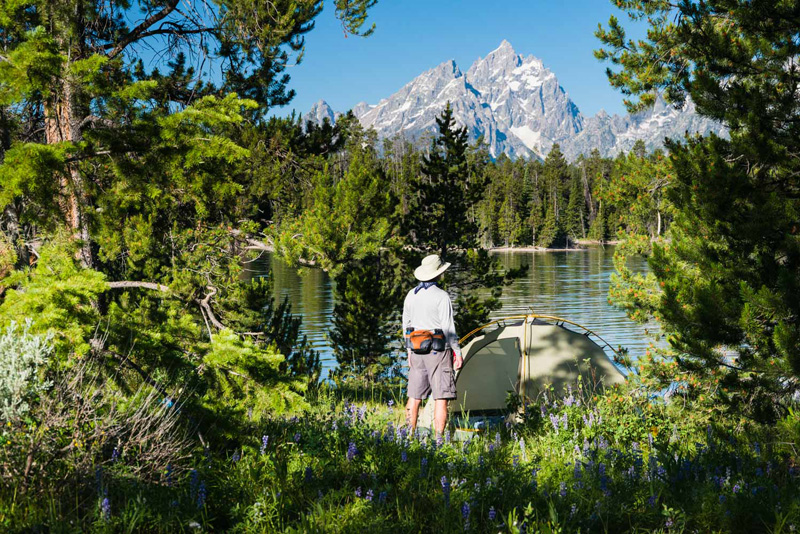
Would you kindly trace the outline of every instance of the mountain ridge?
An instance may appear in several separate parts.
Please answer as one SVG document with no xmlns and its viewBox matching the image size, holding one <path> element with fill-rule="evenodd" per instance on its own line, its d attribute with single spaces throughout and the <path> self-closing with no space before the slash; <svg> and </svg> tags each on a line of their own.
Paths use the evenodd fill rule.
<svg viewBox="0 0 800 534">
<path fill-rule="evenodd" d="M 375 128 L 379 138 L 388 138 L 400 134 L 414 142 L 436 133 L 435 119 L 449 100 L 458 125 L 467 126 L 470 142 L 482 137 L 488 145 L 490 156 L 496 157 L 503 153 L 512 158 L 544 158 L 555 143 L 559 144 L 566 157 L 572 160 L 597 148 L 603 156 L 612 156 L 630 149 L 640 138 L 650 150 L 662 147 L 664 138 L 682 137 L 685 132 L 705 135 L 713 131 L 722 135 L 727 134 L 724 126 L 699 115 L 690 101 L 681 109 L 669 106 L 660 97 L 651 109 L 632 115 L 610 115 L 602 109 L 591 118 L 584 115 L 542 60 L 532 55 L 521 56 L 506 39 L 498 47 L 474 62 L 465 73 L 452 58 L 424 72 L 373 106 L 361 101 L 351 110 L 365 128 Z M 334 123 L 338 116 L 324 100 L 319 100 L 303 118 L 320 123 L 325 118 Z"/>
</svg>

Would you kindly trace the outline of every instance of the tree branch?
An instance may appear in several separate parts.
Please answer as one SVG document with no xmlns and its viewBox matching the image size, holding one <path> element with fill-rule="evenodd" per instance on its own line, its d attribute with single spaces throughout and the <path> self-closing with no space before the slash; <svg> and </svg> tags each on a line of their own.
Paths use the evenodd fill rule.
<svg viewBox="0 0 800 534">
<path fill-rule="evenodd" d="M 213 313 L 209 303 L 210 299 L 217 293 L 217 288 L 211 286 L 207 286 L 210 292 L 201 300 L 196 298 L 195 300 L 207 314 L 210 321 L 214 326 L 221 330 L 227 328 L 220 322 L 219 322 Z"/>
<path fill-rule="evenodd" d="M 162 20 L 175 10 L 180 0 L 169 0 L 162 10 L 150 16 L 132 30 L 121 39 L 113 49 L 109 52 L 108 57 L 112 59 L 118 55 L 129 45 L 144 36 L 149 28 L 154 24 Z"/>
<path fill-rule="evenodd" d="M 130 288 L 132 287 L 149 289 L 164 292 L 169 292 L 170 290 L 168 286 L 160 284 L 150 282 L 128 281 L 118 281 L 114 282 L 109 282 L 110 289 Z"/>
</svg>

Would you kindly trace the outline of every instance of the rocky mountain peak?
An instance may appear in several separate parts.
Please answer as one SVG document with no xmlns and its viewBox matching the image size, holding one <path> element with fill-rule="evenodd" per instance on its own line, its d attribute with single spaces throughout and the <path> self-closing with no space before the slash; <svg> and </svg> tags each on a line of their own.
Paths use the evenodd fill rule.
<svg viewBox="0 0 800 534">
<path fill-rule="evenodd" d="M 412 140 L 423 138 L 436 130 L 435 119 L 449 101 L 452 105 L 456 122 L 467 127 L 471 141 L 483 136 L 492 157 L 504 153 L 511 157 L 544 157 L 555 142 L 559 143 L 563 152 L 571 160 L 596 148 L 604 155 L 614 155 L 619 152 L 629 150 L 639 138 L 651 149 L 663 146 L 664 137 L 682 136 L 685 131 L 704 134 L 713 131 L 724 134 L 724 127 L 698 115 L 691 103 L 679 110 L 659 99 L 654 107 L 637 115 L 611 116 L 601 110 L 595 117 L 585 118 L 551 71 L 536 56 L 520 56 L 507 40 L 503 40 L 498 48 L 476 60 L 464 74 L 454 60 L 446 61 L 422 73 L 395 93 L 374 106 L 361 102 L 352 109 L 364 127 L 375 129 L 380 137 L 390 137 L 400 134 Z M 307 116 L 330 117 L 333 113 L 324 101 L 316 103 Z"/>
</svg>

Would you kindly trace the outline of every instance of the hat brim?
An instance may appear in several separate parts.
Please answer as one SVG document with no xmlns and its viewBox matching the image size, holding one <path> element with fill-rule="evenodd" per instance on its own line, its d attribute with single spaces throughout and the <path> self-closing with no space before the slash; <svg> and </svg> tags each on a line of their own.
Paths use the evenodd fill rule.
<svg viewBox="0 0 800 534">
<path fill-rule="evenodd" d="M 422 282 L 426 282 L 432 280 L 440 275 L 448 269 L 451 265 L 451 263 L 447 262 L 435 270 L 428 269 L 424 266 L 417 267 L 414 272 L 414 275 L 416 279 Z"/>
</svg>

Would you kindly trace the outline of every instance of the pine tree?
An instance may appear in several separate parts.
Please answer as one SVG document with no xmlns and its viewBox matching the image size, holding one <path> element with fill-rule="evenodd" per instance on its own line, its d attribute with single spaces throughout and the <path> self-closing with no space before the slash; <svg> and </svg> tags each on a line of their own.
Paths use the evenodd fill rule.
<svg viewBox="0 0 800 534">
<path fill-rule="evenodd" d="M 730 129 L 729 141 L 713 135 L 667 143 L 675 176 L 669 197 L 675 208 L 675 219 L 664 242 L 654 244 L 650 261 L 655 277 L 648 291 L 634 292 L 659 295 L 655 301 L 633 303 L 658 318 L 669 337 L 676 363 L 695 376 L 719 382 L 719 399 L 731 407 L 763 420 L 774 420 L 800 383 L 800 241 L 797 237 L 800 217 L 800 180 L 800 101 L 797 97 L 800 74 L 795 64 L 800 48 L 796 38 L 800 17 L 797 2 L 731 2 L 707 0 L 674 4 L 632 1 L 616 2 L 634 20 L 646 19 L 650 26 L 647 41 L 627 40 L 623 26 L 614 18 L 596 33 L 605 46 L 595 56 L 621 66 L 620 71 L 608 70 L 611 84 L 639 98 L 628 103 L 631 109 L 641 109 L 653 103 L 659 90 L 669 102 L 680 105 L 690 96 L 700 114 L 724 122 Z"/>
</svg>

